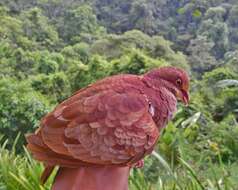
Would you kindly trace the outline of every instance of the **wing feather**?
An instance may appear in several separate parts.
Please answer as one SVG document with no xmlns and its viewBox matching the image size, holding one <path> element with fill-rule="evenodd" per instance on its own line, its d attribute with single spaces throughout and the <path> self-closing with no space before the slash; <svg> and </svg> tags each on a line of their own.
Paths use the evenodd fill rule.
<svg viewBox="0 0 238 190">
<path fill-rule="evenodd" d="M 132 161 L 135 162 L 142 158 L 147 151 L 153 147 L 159 135 L 158 130 L 149 112 L 149 105 L 144 95 L 137 91 L 132 89 L 128 90 L 128 86 L 124 87 L 121 85 L 117 87 L 113 82 L 113 89 L 108 83 L 105 87 L 102 82 L 102 85 L 90 87 L 78 92 L 68 100 L 65 101 L 43 119 L 41 125 L 41 132 L 43 141 L 53 152 L 67 156 L 85 163 L 98 164 L 125 164 Z M 55 159 L 53 157 L 51 161 Z"/>
</svg>

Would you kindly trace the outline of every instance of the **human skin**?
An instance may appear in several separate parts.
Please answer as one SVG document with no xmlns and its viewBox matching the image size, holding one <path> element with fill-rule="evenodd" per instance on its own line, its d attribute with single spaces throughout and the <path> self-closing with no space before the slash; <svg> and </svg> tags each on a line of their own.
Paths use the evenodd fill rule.
<svg viewBox="0 0 238 190">
<path fill-rule="evenodd" d="M 80 169 L 76 168 L 72 169 L 73 168 L 60 168 L 60 169 L 55 179 L 55 182 L 52 187 L 52 190 L 107 190 L 127 190 L 128 188 L 128 180 L 129 172 L 130 168 L 128 167 L 102 166 L 104 167 L 81 167 Z"/>
</svg>

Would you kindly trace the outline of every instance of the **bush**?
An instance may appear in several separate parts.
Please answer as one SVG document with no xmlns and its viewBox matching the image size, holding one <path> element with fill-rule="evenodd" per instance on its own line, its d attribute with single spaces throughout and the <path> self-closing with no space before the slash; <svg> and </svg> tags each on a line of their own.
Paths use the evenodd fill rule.
<svg viewBox="0 0 238 190">
<path fill-rule="evenodd" d="M 0 134 L 4 134 L 9 140 L 9 142 L 11 145 L 19 132 L 22 134 L 17 145 L 17 149 L 21 149 L 23 144 L 25 141 L 23 135 L 28 132 L 35 130 L 39 124 L 39 119 L 50 110 L 49 102 L 39 93 L 38 93 L 31 88 L 30 84 L 23 82 L 19 83 L 15 80 L 6 78 L 0 80 Z"/>
</svg>

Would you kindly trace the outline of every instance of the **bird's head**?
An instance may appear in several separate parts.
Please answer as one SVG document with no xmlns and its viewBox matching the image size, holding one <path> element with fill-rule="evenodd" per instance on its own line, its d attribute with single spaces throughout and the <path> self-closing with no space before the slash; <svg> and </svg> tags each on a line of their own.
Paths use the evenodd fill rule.
<svg viewBox="0 0 238 190">
<path fill-rule="evenodd" d="M 177 99 L 182 101 L 185 105 L 188 105 L 189 101 L 189 77 L 187 73 L 183 70 L 179 68 L 173 67 L 160 67 L 162 68 L 155 69 L 150 71 L 143 76 L 147 77 L 154 82 L 153 83 L 153 84 L 158 87 L 162 85 L 163 86 L 165 87 L 174 94 Z"/>
</svg>

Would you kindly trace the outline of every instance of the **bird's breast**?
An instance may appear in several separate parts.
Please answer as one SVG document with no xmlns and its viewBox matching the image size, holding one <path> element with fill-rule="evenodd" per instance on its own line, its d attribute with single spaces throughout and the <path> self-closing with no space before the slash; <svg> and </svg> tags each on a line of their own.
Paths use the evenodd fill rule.
<svg viewBox="0 0 238 190">
<path fill-rule="evenodd" d="M 148 110 L 152 117 L 155 123 L 157 124 L 158 128 L 163 128 L 168 122 L 168 121 L 172 119 L 174 114 L 176 111 L 177 100 L 176 99 L 173 94 L 166 89 L 164 88 L 162 88 L 158 90 L 148 89 L 145 90 L 145 93 L 147 97 L 149 105 L 149 110 Z"/>
</svg>

